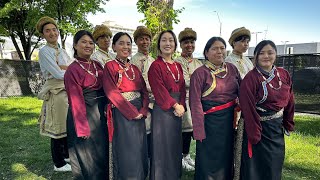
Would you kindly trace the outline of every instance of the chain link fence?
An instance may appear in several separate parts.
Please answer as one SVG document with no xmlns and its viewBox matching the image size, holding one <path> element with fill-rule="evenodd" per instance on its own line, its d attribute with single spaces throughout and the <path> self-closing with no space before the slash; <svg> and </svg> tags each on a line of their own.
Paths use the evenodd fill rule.
<svg viewBox="0 0 320 180">
<path fill-rule="evenodd" d="M 290 74 L 292 78 L 293 84 L 293 88 L 295 95 L 295 99 L 296 111 L 303 112 L 320 114 L 320 54 L 297 54 L 299 55 L 294 55 L 278 56 L 275 62 L 276 66 L 285 68 Z"/>
<path fill-rule="evenodd" d="M 278 56 L 275 64 L 279 67 L 283 67 L 288 70 L 292 77 L 294 90 L 296 99 L 296 111 L 315 113 L 320 114 L 320 54 L 301 54 L 299 55 Z M 2 59 L 0 62 L 0 97 L 20 96 L 27 95 L 36 95 L 40 90 L 45 81 L 41 74 L 39 63 L 37 62 L 21 60 L 12 60 Z"/>
</svg>

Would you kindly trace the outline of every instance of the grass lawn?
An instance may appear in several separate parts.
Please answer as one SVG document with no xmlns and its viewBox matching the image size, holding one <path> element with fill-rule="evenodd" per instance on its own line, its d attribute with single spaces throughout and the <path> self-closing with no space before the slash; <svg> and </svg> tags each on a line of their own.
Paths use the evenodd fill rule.
<svg viewBox="0 0 320 180">
<path fill-rule="evenodd" d="M 1 139 L 0 144 L 0 179 L 22 179 L 20 180 L 31 179 L 72 179 L 71 173 L 58 173 L 53 171 L 53 164 L 51 158 L 50 143 L 49 138 L 45 137 L 39 135 L 39 128 L 37 122 L 42 102 L 33 97 L 25 97 L 21 98 L 14 98 L 0 99 L 0 135 Z M 283 172 L 283 180 L 293 180 L 320 179 L 320 116 L 298 115 L 295 116 L 296 124 L 296 132 L 289 137 L 286 137 L 286 153 L 285 166 Z M 193 179 L 193 172 L 183 172 L 182 180 L 189 180 Z M 195 143 L 193 141 L 191 154 L 194 158 Z"/>
</svg>

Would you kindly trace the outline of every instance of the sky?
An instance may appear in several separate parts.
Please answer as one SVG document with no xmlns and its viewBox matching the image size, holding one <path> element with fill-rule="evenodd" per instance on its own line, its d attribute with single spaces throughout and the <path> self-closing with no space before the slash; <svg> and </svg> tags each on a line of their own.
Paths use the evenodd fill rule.
<svg viewBox="0 0 320 180">
<path fill-rule="evenodd" d="M 219 31 L 220 27 L 219 18 L 221 23 L 221 37 L 227 42 L 232 32 L 235 28 L 244 27 L 248 28 L 252 32 L 260 32 L 262 33 L 253 34 L 251 38 L 250 46 L 254 46 L 263 39 L 268 39 L 273 41 L 278 45 L 284 44 L 285 41 L 289 41 L 286 44 L 316 42 L 320 42 L 320 25 L 319 21 L 320 13 L 320 1 L 316 0 L 224 0 L 174 0 L 174 9 L 185 7 L 185 9 L 179 16 L 180 23 L 173 25 L 173 31 L 178 35 L 186 26 L 196 30 L 198 38 L 196 44 L 195 54 L 201 56 L 205 43 L 213 36 L 219 36 Z M 137 0 L 111 0 L 102 6 L 106 12 L 94 15 L 90 14 L 87 18 L 94 26 L 108 20 L 115 21 L 117 24 L 134 29 L 138 26 L 143 24 L 139 22 L 143 18 L 143 14 L 137 12 L 136 4 Z M 227 49 L 232 50 L 231 46 L 227 43 Z"/>
</svg>

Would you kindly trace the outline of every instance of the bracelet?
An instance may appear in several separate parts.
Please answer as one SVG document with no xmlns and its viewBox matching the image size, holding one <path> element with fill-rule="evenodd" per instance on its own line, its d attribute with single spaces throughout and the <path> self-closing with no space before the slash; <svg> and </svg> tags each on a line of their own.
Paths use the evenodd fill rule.
<svg viewBox="0 0 320 180">
<path fill-rule="evenodd" d="M 171 107 L 176 108 L 176 106 L 179 104 L 177 103 L 176 103 Z"/>
</svg>

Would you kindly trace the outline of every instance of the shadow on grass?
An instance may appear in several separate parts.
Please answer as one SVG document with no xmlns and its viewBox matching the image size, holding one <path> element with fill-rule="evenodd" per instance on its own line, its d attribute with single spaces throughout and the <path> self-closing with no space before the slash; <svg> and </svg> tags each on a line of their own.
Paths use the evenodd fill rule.
<svg viewBox="0 0 320 180">
<path fill-rule="evenodd" d="M 7 104 L 0 104 L 0 137 L 4 137 L 5 141 L 0 141 L 0 145 L 1 149 L 0 154 L 0 179 L 53 179 L 72 179 L 71 173 L 58 173 L 53 171 L 53 164 L 51 159 L 50 142 L 50 138 L 42 136 L 39 133 L 38 119 L 41 105 L 40 104 L 30 104 L 23 102 L 15 107 L 4 101 Z M 26 105 L 22 104 L 26 103 Z"/>
<path fill-rule="evenodd" d="M 315 170 L 311 170 L 303 167 L 301 166 L 289 164 L 285 164 L 284 166 L 283 175 L 283 179 L 288 180 L 296 180 L 305 179 L 312 180 L 316 180 L 320 179 L 320 171 Z"/>
<path fill-rule="evenodd" d="M 295 121 L 295 131 L 303 134 L 312 136 L 317 137 L 319 137 L 320 135 L 319 126 L 320 128 L 320 120 L 302 120 L 304 121 L 298 120 L 300 121 Z"/>
</svg>

